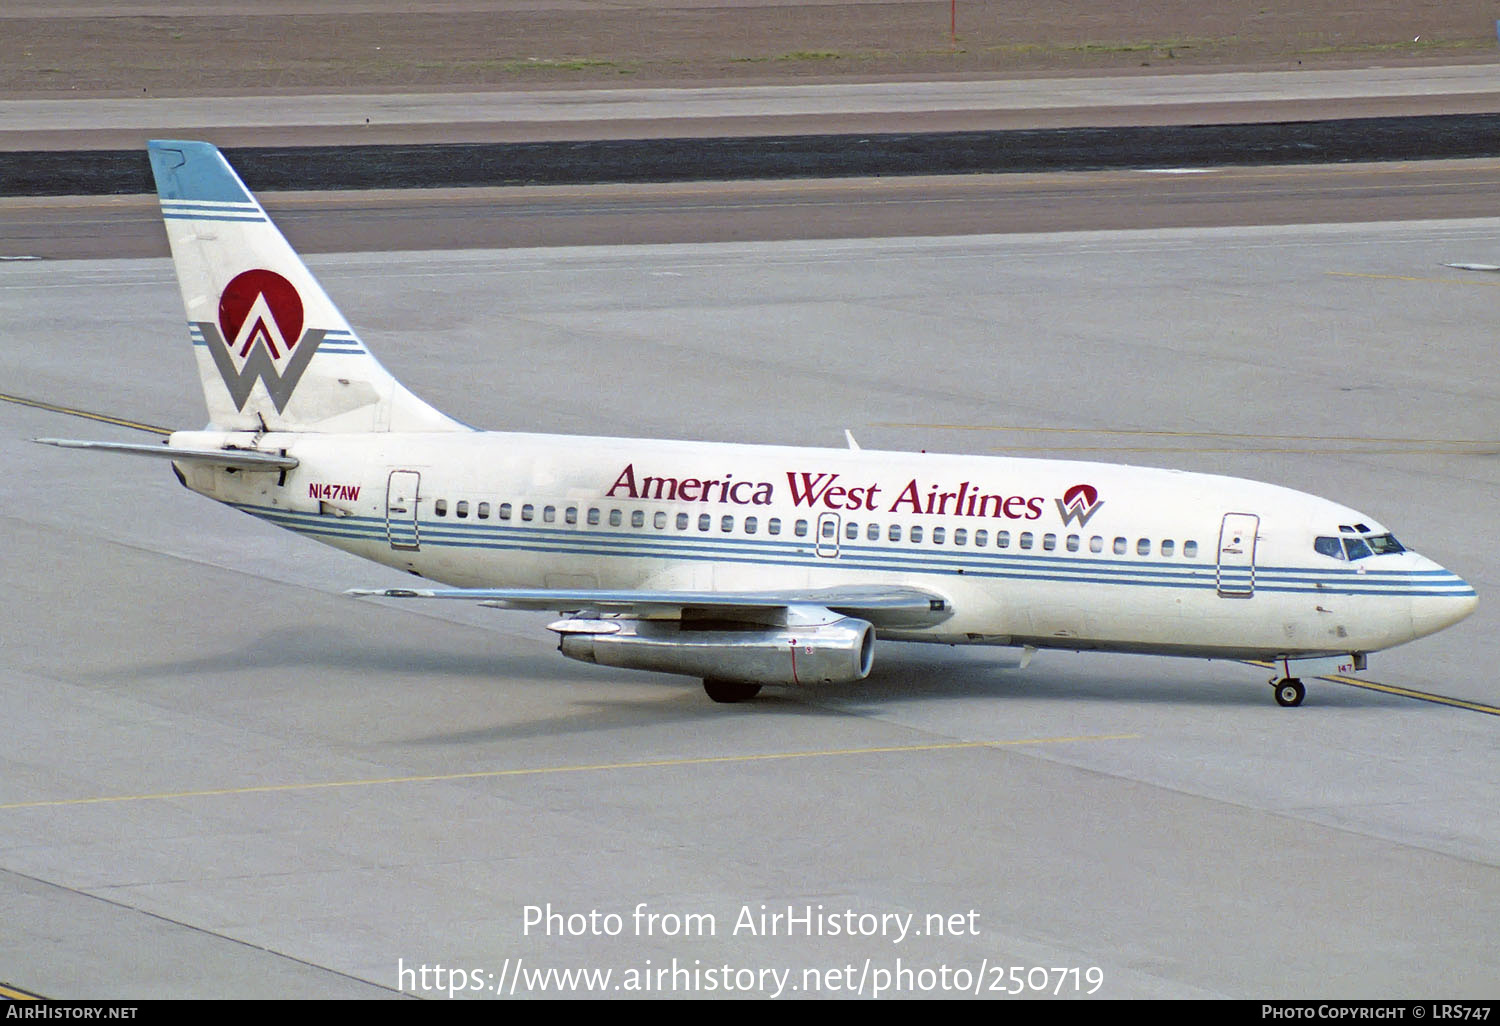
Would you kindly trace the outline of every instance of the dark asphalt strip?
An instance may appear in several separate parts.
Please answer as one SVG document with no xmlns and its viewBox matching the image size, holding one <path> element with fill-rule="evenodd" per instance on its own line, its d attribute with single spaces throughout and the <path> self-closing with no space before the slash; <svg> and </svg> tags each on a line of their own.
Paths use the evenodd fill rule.
<svg viewBox="0 0 1500 1026">
<path fill-rule="evenodd" d="M 252 190 L 350 189 L 584 184 L 1158 168 L 1500 157 L 1500 113 L 1245 124 L 953 132 L 537 142 L 229 148 L 224 152 Z M 144 148 L 137 150 L 0 152 L 0 196 L 141 194 L 154 192 Z"/>
</svg>

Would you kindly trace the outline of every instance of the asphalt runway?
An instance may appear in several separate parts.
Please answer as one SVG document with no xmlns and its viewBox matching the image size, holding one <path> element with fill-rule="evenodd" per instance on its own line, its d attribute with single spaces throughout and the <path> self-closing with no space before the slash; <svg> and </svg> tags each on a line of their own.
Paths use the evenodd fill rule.
<svg viewBox="0 0 1500 1026">
<path fill-rule="evenodd" d="M 439 985 L 437 964 L 493 992 L 532 970 L 609 969 L 608 989 L 668 968 L 656 985 L 702 996 L 709 968 L 756 994 L 789 993 L 965 981 L 983 996 L 1019 977 L 1071 995 L 1099 968 L 1101 997 L 1496 997 L 1493 951 L 1500 908 L 1498 716 L 1317 681 L 1299 710 L 1275 707 L 1260 670 L 1231 663 L 1044 652 L 1023 672 L 1011 651 L 882 646 L 869 682 L 716 707 L 693 681 L 579 665 L 558 656 L 539 616 L 349 600 L 341 590 L 405 580 L 214 505 L 179 488 L 166 467 L 31 445 L 33 435 L 144 439 L 139 433 L 0 402 L 4 591 L 0 593 L 0 702 L 10 713 L 0 779 L 0 983 L 58 997 L 393 996 Z M 1500 401 L 1492 370 L 1496 276 L 1444 263 L 1499 263 L 1500 219 L 318 255 L 311 261 L 374 351 L 415 392 L 469 423 L 509 429 L 837 445 L 848 427 L 864 447 L 1032 453 L 1211 470 L 1277 481 L 1353 504 L 1476 586 L 1479 612 L 1448 632 L 1370 659 L 1373 681 L 1500 705 L 1493 505 Z M 171 268 L 162 258 L 0 262 L 3 391 L 171 427 L 201 424 L 202 406 Z M 744 930 L 742 916 L 791 910 L 822 930 Z M 889 915 L 913 914 L 922 934 L 898 938 Z M 565 919 L 528 927 L 528 909 L 549 907 Z"/>
</svg>

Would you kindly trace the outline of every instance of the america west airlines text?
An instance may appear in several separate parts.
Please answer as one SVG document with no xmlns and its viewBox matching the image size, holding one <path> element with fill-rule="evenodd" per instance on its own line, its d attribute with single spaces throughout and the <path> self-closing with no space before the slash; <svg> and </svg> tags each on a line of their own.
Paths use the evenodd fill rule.
<svg viewBox="0 0 1500 1026">
<path fill-rule="evenodd" d="M 892 514 L 931 515 L 1020 520 L 1040 520 L 1045 506 L 1045 497 L 987 492 L 967 480 L 954 485 L 914 478 L 897 488 L 870 482 L 851 483 L 838 472 L 787 471 L 785 475 L 792 506 L 833 511 L 882 511 Z M 732 474 L 709 478 L 638 475 L 632 463 L 627 465 L 604 494 L 606 498 L 623 498 L 737 505 L 769 506 L 777 502 L 775 482 L 736 480 Z"/>
</svg>

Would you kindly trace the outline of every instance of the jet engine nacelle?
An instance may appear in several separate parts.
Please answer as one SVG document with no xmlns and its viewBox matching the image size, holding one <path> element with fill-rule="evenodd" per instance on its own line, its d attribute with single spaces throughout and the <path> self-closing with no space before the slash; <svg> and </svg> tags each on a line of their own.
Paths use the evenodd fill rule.
<svg viewBox="0 0 1500 1026">
<path fill-rule="evenodd" d="M 865 678 L 872 669 L 875 635 L 872 625 L 864 620 L 828 614 L 828 622 L 793 626 L 707 626 L 679 621 L 569 619 L 549 627 L 561 635 L 560 651 L 568 657 L 605 666 L 646 670 L 753 684 L 804 685 L 853 682 Z"/>
</svg>

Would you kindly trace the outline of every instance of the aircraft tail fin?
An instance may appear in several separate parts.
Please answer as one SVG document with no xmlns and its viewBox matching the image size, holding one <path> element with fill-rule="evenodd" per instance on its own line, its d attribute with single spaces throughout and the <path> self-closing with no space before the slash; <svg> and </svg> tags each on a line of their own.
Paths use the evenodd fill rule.
<svg viewBox="0 0 1500 1026">
<path fill-rule="evenodd" d="M 205 142 L 156 140 L 147 145 L 213 429 L 325 432 L 437 431 L 469 430 L 413 395 L 379 364 L 217 148 Z"/>
</svg>

